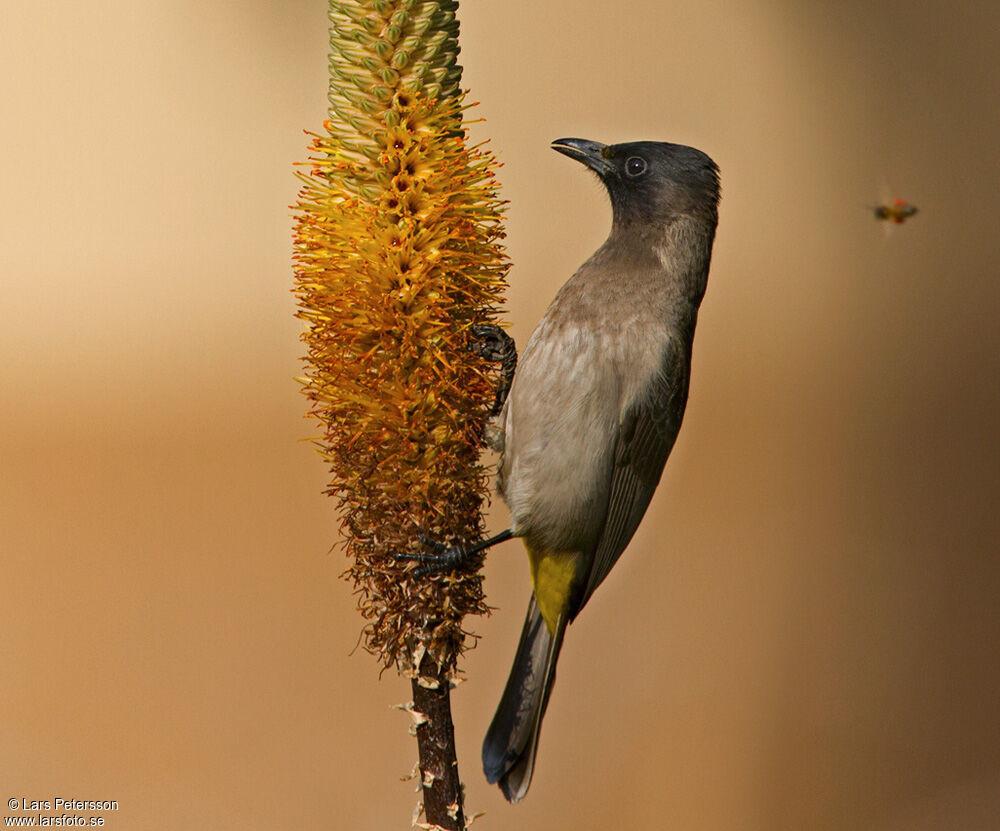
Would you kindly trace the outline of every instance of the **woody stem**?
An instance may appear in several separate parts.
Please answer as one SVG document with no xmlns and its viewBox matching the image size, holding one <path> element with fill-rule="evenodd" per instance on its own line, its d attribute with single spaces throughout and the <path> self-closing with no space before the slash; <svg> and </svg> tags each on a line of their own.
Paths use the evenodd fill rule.
<svg viewBox="0 0 1000 831">
<path fill-rule="evenodd" d="M 417 677 L 412 680 L 414 709 L 426 718 L 416 729 L 425 818 L 427 823 L 452 831 L 465 831 L 462 787 L 458 771 L 454 732 L 450 706 L 450 685 L 447 669 L 438 666 L 429 653 L 425 653 L 420 663 Z"/>
</svg>

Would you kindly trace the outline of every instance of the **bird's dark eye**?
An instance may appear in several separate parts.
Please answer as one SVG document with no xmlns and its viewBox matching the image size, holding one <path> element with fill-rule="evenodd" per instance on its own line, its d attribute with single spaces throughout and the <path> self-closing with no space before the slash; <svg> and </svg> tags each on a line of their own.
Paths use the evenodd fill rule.
<svg viewBox="0 0 1000 831">
<path fill-rule="evenodd" d="M 628 157 L 625 163 L 625 169 L 627 174 L 632 177 L 636 177 L 641 175 L 647 170 L 647 164 L 645 160 L 638 156 Z"/>
</svg>

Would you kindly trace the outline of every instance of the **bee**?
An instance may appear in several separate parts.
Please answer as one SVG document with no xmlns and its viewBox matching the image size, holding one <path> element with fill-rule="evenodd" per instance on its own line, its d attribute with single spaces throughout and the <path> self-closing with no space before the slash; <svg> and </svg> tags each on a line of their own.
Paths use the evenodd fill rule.
<svg viewBox="0 0 1000 831">
<path fill-rule="evenodd" d="M 880 221 L 889 221 L 895 224 L 902 224 L 918 212 L 918 208 L 905 200 L 896 198 L 886 203 L 877 205 L 872 208 L 875 218 Z"/>
</svg>

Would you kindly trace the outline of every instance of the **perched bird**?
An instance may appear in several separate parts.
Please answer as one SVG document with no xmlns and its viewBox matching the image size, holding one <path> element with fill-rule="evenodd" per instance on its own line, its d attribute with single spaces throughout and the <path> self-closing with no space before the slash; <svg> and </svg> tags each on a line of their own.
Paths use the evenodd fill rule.
<svg viewBox="0 0 1000 831">
<path fill-rule="evenodd" d="M 646 510 L 680 428 L 688 394 L 692 346 L 698 310 L 705 291 L 717 219 L 719 180 L 717 165 L 705 154 L 688 146 L 653 142 L 607 145 L 569 137 L 555 141 L 552 148 L 590 167 L 605 185 L 614 211 L 609 238 L 561 288 L 523 350 L 510 389 L 497 418 L 498 490 L 513 515 L 510 529 L 472 546 L 445 546 L 423 538 L 437 554 L 400 555 L 434 565 L 425 569 L 455 566 L 471 554 L 512 537 L 521 537 L 528 553 L 534 589 L 511 673 L 482 748 L 485 775 L 512 803 L 523 799 L 531 781 L 542 719 L 551 691 L 564 632 L 625 549 Z M 494 345 L 485 350 L 513 370 L 514 362 L 500 332 L 494 332 Z M 473 334 L 488 338 L 490 327 L 483 325 Z"/>
</svg>

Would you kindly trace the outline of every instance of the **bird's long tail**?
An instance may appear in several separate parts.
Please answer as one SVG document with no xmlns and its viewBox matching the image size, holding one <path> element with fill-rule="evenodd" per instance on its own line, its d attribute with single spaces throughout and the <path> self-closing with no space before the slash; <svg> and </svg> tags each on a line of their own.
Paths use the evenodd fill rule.
<svg viewBox="0 0 1000 831">
<path fill-rule="evenodd" d="M 484 739 L 482 755 L 485 774 L 489 782 L 498 784 L 507 800 L 513 803 L 519 802 L 526 794 L 531 781 L 542 720 L 555 677 L 555 669 L 567 621 L 565 614 L 558 619 L 554 635 L 550 633 L 532 595 L 513 666 L 496 713 Z"/>
</svg>

